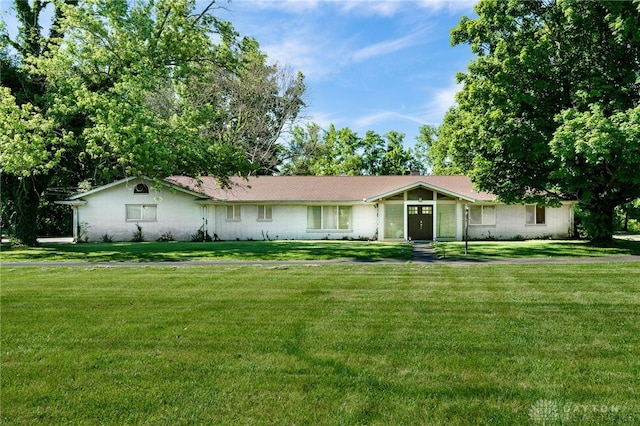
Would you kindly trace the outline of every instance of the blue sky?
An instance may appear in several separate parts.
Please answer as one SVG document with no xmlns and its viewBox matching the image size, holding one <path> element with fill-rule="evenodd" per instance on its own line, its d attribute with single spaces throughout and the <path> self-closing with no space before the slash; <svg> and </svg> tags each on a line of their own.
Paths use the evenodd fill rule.
<svg viewBox="0 0 640 426">
<path fill-rule="evenodd" d="M 326 129 L 333 122 L 338 128 L 349 127 L 363 137 L 368 129 L 383 135 L 392 129 L 405 134 L 405 146 L 412 146 L 422 124 L 440 125 L 445 113 L 454 101 L 454 95 L 459 89 L 455 80 L 456 73 L 465 70 L 473 55 L 467 45 L 452 47 L 450 43 L 450 30 L 455 27 L 463 15 L 474 16 L 473 7 L 477 0 L 236 0 L 228 2 L 219 0 L 218 17 L 230 21 L 240 34 L 254 37 L 268 55 L 270 61 L 289 66 L 294 71 L 301 71 L 305 74 L 308 91 L 307 106 L 302 121 L 314 121 Z M 0 0 L 0 10 L 12 33 L 12 19 L 7 14 L 13 2 L 8 0 Z M 200 6 L 205 0 L 197 0 Z"/>
<path fill-rule="evenodd" d="M 463 15 L 474 17 L 472 0 L 370 0 L 366 1 L 272 0 L 262 1 L 236 0 L 224 5 L 227 10 L 219 11 L 219 16 L 232 22 L 238 33 L 255 37 L 271 60 L 303 72 L 308 86 L 308 106 L 304 113 L 306 120 L 317 122 L 325 129 L 333 122 L 338 128 L 349 127 L 363 137 L 366 130 L 373 130 L 382 135 L 393 129 L 405 134 L 405 146 L 412 146 L 422 124 L 440 125 L 445 113 L 454 101 L 454 93 L 459 90 L 455 80 L 456 73 L 465 70 L 473 56 L 468 46 L 450 46 L 450 32 Z"/>
</svg>

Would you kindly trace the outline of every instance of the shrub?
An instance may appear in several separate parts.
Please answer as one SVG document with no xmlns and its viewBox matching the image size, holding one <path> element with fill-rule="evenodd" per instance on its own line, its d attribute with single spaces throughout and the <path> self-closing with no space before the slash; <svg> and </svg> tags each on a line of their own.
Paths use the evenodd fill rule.
<svg viewBox="0 0 640 426">
<path fill-rule="evenodd" d="M 142 229 L 142 228 L 137 222 L 135 225 L 137 229 L 133 233 L 131 241 L 134 242 L 143 242 L 144 240 Z"/>
<path fill-rule="evenodd" d="M 191 241 L 194 242 L 211 242 L 212 240 L 211 236 L 207 233 L 209 232 L 204 230 L 204 226 L 203 224 L 196 232 L 196 233 L 191 235 Z"/>
<path fill-rule="evenodd" d="M 157 240 L 159 242 L 166 242 L 175 241 L 171 231 L 168 231 L 160 236 Z"/>
<path fill-rule="evenodd" d="M 87 243 L 88 241 L 88 232 L 89 226 L 87 222 L 80 222 L 77 226 L 77 235 L 74 239 L 75 244 L 76 243 Z"/>
<path fill-rule="evenodd" d="M 105 243 L 112 243 L 113 241 L 113 236 L 111 236 L 105 233 L 101 238 L 102 242 Z"/>
</svg>

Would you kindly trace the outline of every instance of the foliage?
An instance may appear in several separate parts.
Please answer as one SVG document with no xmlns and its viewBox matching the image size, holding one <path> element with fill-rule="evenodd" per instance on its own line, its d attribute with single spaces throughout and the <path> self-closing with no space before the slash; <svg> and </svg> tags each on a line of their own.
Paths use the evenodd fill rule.
<svg viewBox="0 0 640 426">
<path fill-rule="evenodd" d="M 135 225 L 136 226 L 136 230 L 134 231 L 132 235 L 131 242 L 144 242 L 144 238 L 142 228 L 137 222 Z"/>
<path fill-rule="evenodd" d="M 167 232 L 162 234 L 157 240 L 159 242 L 170 242 L 175 241 L 174 237 L 171 231 L 169 231 Z"/>
<path fill-rule="evenodd" d="M 495 193 L 504 202 L 532 202 L 553 205 L 563 198 L 577 199 L 584 213 L 583 222 L 592 239 L 611 240 L 614 208 L 640 196 L 640 175 L 636 172 L 640 166 L 640 82 L 638 78 L 640 58 L 640 1 L 619 2 L 566 0 L 556 1 L 483 0 L 476 5 L 477 19 L 463 17 L 452 33 L 453 44 L 468 43 L 477 57 L 469 64 L 468 71 L 458 77 L 464 88 L 457 96 L 457 105 L 446 116 L 433 149 L 435 170 L 468 173 L 479 188 Z"/>
<path fill-rule="evenodd" d="M 383 136 L 368 130 L 363 138 L 348 127 L 338 129 L 332 123 L 326 131 L 315 123 L 308 123 L 306 127 L 294 126 L 288 146 L 283 150 L 283 164 L 280 170 L 281 174 L 292 175 L 403 175 L 415 171 L 428 172 L 428 166 L 421 162 L 427 159 L 424 145 L 419 144 L 413 149 L 403 147 L 404 134 L 392 130 Z"/>
<path fill-rule="evenodd" d="M 28 243 L 35 243 L 35 230 L 39 201 L 48 185 L 73 187 L 89 179 L 97 186 L 125 176 L 144 175 L 158 179 L 172 174 L 211 175 L 226 183 L 229 176 L 251 174 L 270 165 L 271 150 L 282 129 L 295 118 L 303 105 L 304 82 L 301 74 L 291 77 L 276 65 L 268 65 L 255 40 L 246 37 L 240 40 L 232 25 L 214 17 L 215 2 L 201 3 L 192 0 L 124 1 L 72 0 L 50 3 L 55 15 L 49 34 L 44 36 L 39 19 L 49 1 L 15 1 L 20 33 L 13 41 L 6 30 L 0 30 L 0 57 L 2 67 L 0 93 L 0 132 L 1 172 L 10 184 L 2 186 L 2 198 L 12 200 L 15 212 L 3 214 L 16 222 L 16 235 Z"/>
<path fill-rule="evenodd" d="M 298 125 L 294 126 L 287 141 L 286 147 L 281 154 L 283 158 L 282 164 L 280 168 L 280 173 L 286 175 L 313 175 L 312 168 L 317 159 L 322 155 L 322 139 L 323 129 L 316 123 L 310 122 L 304 126 Z"/>
<path fill-rule="evenodd" d="M 347 424 L 482 424 L 531 425 L 530 408 L 545 398 L 571 409 L 559 409 L 563 420 L 546 424 L 627 425 L 640 423 L 638 360 L 640 356 L 640 302 L 638 264 L 558 265 L 476 265 L 463 268 L 408 265 L 297 265 L 197 267 L 135 265 L 128 267 L 82 267 L 10 268 L 2 274 L 2 424 Z"/>
<path fill-rule="evenodd" d="M 630 202 L 616 207 L 615 230 L 633 233 L 640 233 L 640 198 Z"/>
<path fill-rule="evenodd" d="M 238 66 L 231 70 L 221 67 L 217 67 L 192 76 L 181 89 L 181 96 L 207 113 L 201 132 L 210 139 L 224 141 L 241 149 L 245 154 L 249 162 L 258 174 L 272 174 L 279 163 L 277 143 L 283 132 L 287 131 L 305 105 L 303 100 L 305 89 L 304 78 L 301 73 L 293 74 L 289 68 L 266 64 L 266 55 L 260 51 L 258 43 L 253 39 L 244 37 L 233 54 Z"/>
<path fill-rule="evenodd" d="M 321 154 L 312 165 L 311 170 L 314 175 L 357 175 L 363 167 L 362 158 L 358 151 L 360 145 L 360 141 L 356 133 L 348 128 L 336 129 L 332 123 L 327 131 L 325 131 L 322 139 Z"/>
<path fill-rule="evenodd" d="M 445 174 L 443 173 L 437 173 L 433 170 L 434 162 L 434 156 L 432 151 L 437 137 L 438 128 L 430 125 L 424 125 L 420 127 L 418 136 L 417 136 L 413 151 L 413 155 L 415 163 L 414 165 L 421 175 L 427 175 L 432 173 L 437 174 Z"/>
<path fill-rule="evenodd" d="M 86 222 L 81 222 L 77 224 L 76 233 L 76 237 L 74 238 L 74 242 L 77 243 L 88 243 L 89 241 L 88 234 L 89 224 Z"/>
<path fill-rule="evenodd" d="M 201 226 L 196 232 L 196 233 L 191 235 L 191 242 L 209 242 L 213 241 L 211 237 L 208 232 L 204 230 L 204 226 Z"/>
</svg>

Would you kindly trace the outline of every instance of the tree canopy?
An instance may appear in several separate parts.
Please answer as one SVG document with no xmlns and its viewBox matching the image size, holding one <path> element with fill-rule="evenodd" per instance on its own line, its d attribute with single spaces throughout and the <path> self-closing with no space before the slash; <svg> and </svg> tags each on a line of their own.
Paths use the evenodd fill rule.
<svg viewBox="0 0 640 426">
<path fill-rule="evenodd" d="M 614 207 L 640 197 L 640 103 L 640 0 L 622 2 L 565 0 L 482 0 L 476 5 L 477 19 L 463 17 L 452 33 L 453 44 L 468 43 L 477 56 L 458 77 L 464 88 L 457 94 L 457 105 L 448 112 L 431 152 L 436 172 L 460 172 L 469 174 L 479 189 L 492 191 L 504 202 L 514 203 L 527 202 L 553 205 L 564 199 L 578 199 L 584 225 L 590 237 L 596 240 L 609 240 L 612 236 Z"/>
<path fill-rule="evenodd" d="M 20 26 L 18 36 L 13 40 L 4 26 L 0 26 L 0 111 L 3 115 L 0 128 L 3 222 L 14 224 L 16 237 L 29 245 L 35 243 L 35 224 L 40 197 L 49 185 L 76 186 L 84 180 L 99 185 L 124 176 L 143 175 L 158 179 L 171 174 L 212 175 L 224 183 L 233 175 L 245 176 L 273 167 L 274 144 L 285 127 L 294 121 L 304 104 L 304 80 L 301 74 L 296 75 L 277 65 L 270 65 L 254 39 L 239 36 L 230 23 L 216 18 L 214 0 L 205 4 L 194 0 L 153 0 L 130 2 L 123 0 L 68 0 L 64 2 L 15 0 L 14 10 Z M 47 7 L 53 7 L 53 21 L 46 36 L 39 19 Z"/>
<path fill-rule="evenodd" d="M 414 148 L 405 148 L 403 144 L 405 134 L 392 130 L 382 136 L 370 130 L 362 137 L 348 127 L 337 129 L 332 123 L 326 131 L 316 123 L 308 123 L 305 127 L 298 125 L 294 127 L 287 145 L 281 152 L 282 160 L 281 173 L 291 175 L 403 175 L 416 171 L 426 173 L 429 167 L 427 154 L 428 144 L 424 138 L 419 138 Z M 421 131 L 421 135 L 432 134 L 434 130 L 426 125 Z"/>
</svg>

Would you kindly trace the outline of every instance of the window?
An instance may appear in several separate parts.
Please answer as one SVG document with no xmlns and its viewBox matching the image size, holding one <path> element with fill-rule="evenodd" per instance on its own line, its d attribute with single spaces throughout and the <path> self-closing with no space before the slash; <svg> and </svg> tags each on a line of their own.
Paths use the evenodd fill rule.
<svg viewBox="0 0 640 426">
<path fill-rule="evenodd" d="M 404 204 L 385 204 L 384 223 L 384 238 L 391 239 L 401 239 L 404 235 Z M 407 208 L 413 207 L 412 205 Z"/>
<path fill-rule="evenodd" d="M 456 238 L 456 222 L 457 218 L 456 211 L 457 206 L 454 204 L 439 204 L 437 210 L 437 238 Z"/>
<path fill-rule="evenodd" d="M 268 205 L 259 205 L 257 206 L 258 210 L 258 221 L 271 221 L 272 219 L 272 206 Z"/>
<path fill-rule="evenodd" d="M 126 205 L 126 221 L 157 221 L 157 205 L 130 204 Z"/>
<path fill-rule="evenodd" d="M 546 220 L 546 211 L 545 207 L 534 205 L 526 205 L 526 225 L 544 225 Z"/>
<path fill-rule="evenodd" d="M 469 209 L 469 225 L 495 225 L 495 206 L 479 206 L 471 205 Z"/>
<path fill-rule="evenodd" d="M 444 194 L 438 193 L 437 195 L 437 199 L 440 200 L 455 200 L 455 198 Z"/>
<path fill-rule="evenodd" d="M 322 229 L 322 206 L 309 206 L 307 209 L 307 229 Z"/>
<path fill-rule="evenodd" d="M 134 194 L 147 194 L 149 193 L 149 189 L 147 185 L 143 183 L 138 183 L 134 188 Z"/>
<path fill-rule="evenodd" d="M 351 229 L 351 206 L 308 206 L 307 211 L 307 228 L 315 230 L 346 230 Z"/>
<path fill-rule="evenodd" d="M 416 189 L 409 191 L 408 194 L 407 199 L 410 200 L 433 200 L 433 191 L 423 188 L 416 188 Z"/>
<path fill-rule="evenodd" d="M 227 211 L 226 220 L 229 221 L 240 221 L 241 219 L 241 206 L 237 205 L 230 205 L 228 206 L 227 207 Z"/>
</svg>

